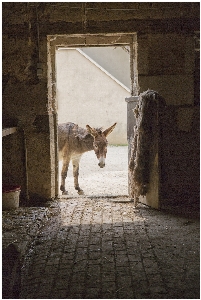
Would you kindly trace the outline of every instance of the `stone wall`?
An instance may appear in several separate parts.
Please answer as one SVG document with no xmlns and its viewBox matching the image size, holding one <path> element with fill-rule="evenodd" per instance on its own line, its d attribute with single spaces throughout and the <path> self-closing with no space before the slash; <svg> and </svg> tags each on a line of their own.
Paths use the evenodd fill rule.
<svg viewBox="0 0 201 300">
<path fill-rule="evenodd" d="M 194 75 L 195 53 L 195 43 L 193 35 L 182 35 L 179 33 L 168 33 L 166 34 L 158 33 L 153 35 L 153 34 L 142 35 L 138 37 L 138 69 L 140 92 L 147 90 L 149 88 L 158 91 L 166 100 L 167 105 L 171 105 L 194 104 Z"/>
<path fill-rule="evenodd" d="M 164 207 L 168 204 L 171 205 L 177 205 L 184 204 L 188 205 L 192 203 L 199 203 L 199 186 L 200 177 L 199 172 L 200 166 L 199 153 L 200 137 L 199 127 L 200 129 L 199 118 L 199 107 L 185 106 L 167 106 L 164 112 L 162 120 L 161 141 L 161 193 L 162 199 L 161 206 Z"/>
<path fill-rule="evenodd" d="M 194 97 L 194 79 L 193 75 L 194 65 L 193 39 L 195 31 L 199 31 L 199 3 L 176 3 L 172 2 L 150 3 L 84 3 L 76 2 L 68 3 L 64 2 L 60 3 L 14 3 L 4 2 L 2 6 L 2 13 L 3 35 L 2 40 L 3 60 L 2 64 L 3 72 L 3 117 L 3 127 L 16 125 L 24 130 L 26 138 L 29 191 L 30 195 L 38 195 L 45 198 L 51 198 L 56 195 L 55 156 L 56 150 L 54 140 L 54 128 L 56 117 L 56 112 L 52 112 L 48 102 L 47 75 L 47 35 L 70 34 L 87 34 L 136 32 L 138 41 L 138 63 L 140 92 L 149 88 L 156 90 L 166 99 L 168 105 L 177 105 L 188 104 L 193 105 Z M 24 166 L 18 167 L 14 162 L 13 169 L 18 168 L 19 180 L 18 184 L 22 184 L 21 179 L 24 173 Z M 3 155 L 3 166 L 11 164 L 9 156 Z M 185 139 L 193 138 L 194 131 L 190 131 Z M 180 157 L 180 163 L 184 164 L 183 153 Z M 168 158 L 168 163 L 164 162 L 164 166 L 169 165 L 170 161 Z M 181 172 L 179 176 L 186 176 Z M 166 173 L 171 169 L 167 167 Z M 180 144 L 180 138 L 176 141 Z"/>
<path fill-rule="evenodd" d="M 21 196 L 24 200 L 25 196 L 26 190 L 26 171 L 25 167 L 26 165 L 25 160 L 24 143 L 24 139 L 23 132 L 15 132 L 15 133 L 3 137 L 2 142 L 2 156 L 4 161 L 3 160 L 2 169 L 2 183 L 5 185 L 20 185 L 22 190 L 21 195 Z"/>
</svg>

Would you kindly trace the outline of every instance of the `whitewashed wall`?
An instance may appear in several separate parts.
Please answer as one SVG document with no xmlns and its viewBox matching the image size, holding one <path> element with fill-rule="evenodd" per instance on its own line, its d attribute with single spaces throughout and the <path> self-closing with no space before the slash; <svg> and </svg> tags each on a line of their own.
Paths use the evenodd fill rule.
<svg viewBox="0 0 201 300">
<path fill-rule="evenodd" d="M 59 123 L 70 122 L 74 122 L 80 126 L 84 127 L 88 124 L 93 127 L 100 127 L 107 128 L 117 121 L 117 125 L 115 129 L 108 138 L 109 144 L 127 144 L 127 108 L 125 98 L 130 96 L 128 89 L 124 88 L 79 52 L 75 49 L 57 50 L 56 56 L 57 74 L 57 92 L 58 114 L 58 119 Z"/>
<path fill-rule="evenodd" d="M 121 82 L 127 87 L 130 89 L 130 60 L 129 62 L 130 56 L 130 48 L 131 47 L 128 46 L 124 47 L 89 47 L 81 48 L 81 50 L 89 56 L 95 61 L 102 67 L 107 70 L 107 71 Z"/>
</svg>

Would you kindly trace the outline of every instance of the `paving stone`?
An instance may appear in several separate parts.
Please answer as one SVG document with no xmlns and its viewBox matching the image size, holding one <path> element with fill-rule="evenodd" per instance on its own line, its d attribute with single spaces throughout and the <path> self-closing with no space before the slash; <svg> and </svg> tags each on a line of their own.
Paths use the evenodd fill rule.
<svg viewBox="0 0 201 300">
<path fill-rule="evenodd" d="M 113 282 L 114 284 L 115 280 L 115 276 L 116 278 L 115 273 L 115 268 L 111 269 L 109 270 L 111 271 L 107 271 L 103 270 L 102 273 L 102 282 L 104 287 L 104 283 L 106 285 L 111 282 Z"/>
<path fill-rule="evenodd" d="M 114 202 L 106 198 L 100 198 L 92 199 L 80 197 L 77 199 L 64 199 L 57 202 L 55 213 L 50 215 L 48 208 L 20 208 L 18 212 L 3 213 L 2 220 L 2 240 L 3 248 L 12 243 L 16 244 L 21 254 L 23 265 L 21 276 L 21 298 L 30 299 L 48 298 L 54 299 L 138 299 L 199 298 L 199 220 L 178 216 L 168 213 L 151 209 L 141 204 L 137 209 L 133 209 L 133 204 L 126 202 Z"/>
</svg>

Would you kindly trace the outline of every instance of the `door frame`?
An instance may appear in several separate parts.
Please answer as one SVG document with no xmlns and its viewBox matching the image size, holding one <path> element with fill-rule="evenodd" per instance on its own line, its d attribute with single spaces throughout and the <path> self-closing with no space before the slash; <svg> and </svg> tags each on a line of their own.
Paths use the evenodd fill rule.
<svg viewBox="0 0 201 300">
<path fill-rule="evenodd" d="M 51 168 L 54 178 L 55 196 L 59 196 L 59 168 L 58 145 L 58 118 L 57 109 L 58 105 L 56 95 L 56 50 L 63 47 L 72 48 L 87 47 L 122 46 L 130 46 L 130 90 L 131 96 L 138 96 L 139 87 L 138 86 L 138 79 L 137 56 L 137 35 L 134 31 L 134 33 L 118 33 L 96 34 L 84 34 L 50 35 L 47 36 L 47 68 L 48 102 L 48 112 L 53 118 L 53 122 L 50 122 L 50 128 Z"/>
</svg>

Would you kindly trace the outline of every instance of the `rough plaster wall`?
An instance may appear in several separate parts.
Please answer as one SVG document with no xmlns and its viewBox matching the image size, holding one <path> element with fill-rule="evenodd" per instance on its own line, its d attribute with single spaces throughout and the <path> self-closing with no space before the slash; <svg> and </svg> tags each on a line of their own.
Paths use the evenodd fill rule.
<svg viewBox="0 0 201 300">
<path fill-rule="evenodd" d="M 171 49 L 183 52 L 182 48 L 184 44 L 184 36 L 191 40 L 194 32 L 199 31 L 200 3 L 176 3 L 172 2 L 150 3 L 114 3 L 31 3 L 2 3 L 2 13 L 3 35 L 2 39 L 3 59 L 2 65 L 3 69 L 3 84 L 7 96 L 3 96 L 3 116 L 7 115 L 6 121 L 11 124 L 13 119 L 26 129 L 28 135 L 29 155 L 28 159 L 29 171 L 29 179 L 32 183 L 32 191 L 48 198 L 55 194 L 52 188 L 52 179 L 54 171 L 52 147 L 51 142 L 54 137 L 49 140 L 50 133 L 53 129 L 47 114 L 48 103 L 47 98 L 47 35 L 55 34 L 98 33 L 137 32 L 139 43 L 139 70 L 141 91 L 151 88 L 156 90 L 166 99 L 167 103 L 172 103 L 171 95 L 174 95 L 174 104 L 187 103 L 187 97 L 192 103 L 192 73 L 176 74 L 176 82 L 184 82 L 177 93 L 174 88 L 169 95 L 169 90 L 175 79 L 174 74 L 166 74 L 166 69 L 162 68 L 165 74 L 153 74 L 153 67 L 151 76 L 147 77 L 147 73 L 141 74 L 146 62 L 156 61 L 161 55 L 164 61 L 167 50 L 162 43 L 157 43 L 156 34 L 162 34 L 164 38 L 166 34 L 176 34 L 178 42 L 181 38 L 181 44 L 177 43 L 178 47 Z M 157 57 L 154 51 L 143 51 L 147 54 L 143 60 L 142 37 L 147 35 L 157 44 Z M 38 58 L 43 64 L 42 79 L 38 80 L 36 73 Z M 41 120 L 42 125 L 38 124 L 37 130 L 43 134 L 38 134 L 32 126 L 33 114 Z M 186 57 L 191 59 L 193 53 L 189 50 L 184 53 L 186 65 Z M 10 165 L 9 155 L 3 158 L 3 165 Z M 156 44 L 152 42 L 149 47 L 153 50 Z M 185 94 L 187 82 L 190 93 Z M 37 157 L 42 160 L 42 165 L 36 162 Z M 37 24 L 39 24 L 39 41 L 37 33 Z M 171 65 L 172 57 L 168 55 L 168 60 Z M 21 167 L 19 173 L 21 177 L 23 172 Z M 190 45 L 188 41 L 188 47 L 183 48 L 190 49 Z M 159 42 L 164 40 L 161 35 Z M 45 153 L 45 159 L 40 157 Z M 36 17 L 36 5 L 38 14 Z M 164 76 L 168 76 L 166 81 Z M 150 86 L 146 86 L 148 81 Z"/>
<path fill-rule="evenodd" d="M 116 122 L 118 123 L 114 131 L 108 137 L 109 144 L 127 144 L 127 115 L 125 98 L 130 96 L 130 93 L 103 72 L 76 50 L 58 50 L 56 55 L 57 65 L 57 90 L 58 112 L 58 122 L 60 123 L 73 122 L 84 128 L 88 124 L 93 127 L 100 127 L 107 128 Z"/>
</svg>

